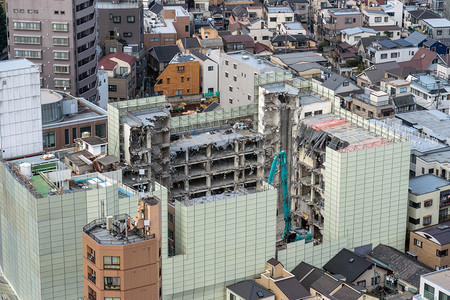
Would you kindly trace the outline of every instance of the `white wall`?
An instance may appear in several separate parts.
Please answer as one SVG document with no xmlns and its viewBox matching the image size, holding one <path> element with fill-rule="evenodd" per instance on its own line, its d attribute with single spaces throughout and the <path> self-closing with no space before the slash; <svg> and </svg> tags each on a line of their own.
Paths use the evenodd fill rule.
<svg viewBox="0 0 450 300">
<path fill-rule="evenodd" d="M 40 74 L 39 67 L 35 64 L 27 60 L 19 59 L 0 63 L 0 148 L 1 150 L 0 157 L 6 158 L 10 158 L 35 154 L 43 151 L 42 119 L 41 106 L 40 83 Z"/>
<path fill-rule="evenodd" d="M 373 64 L 394 61 L 399 62 L 410 61 L 414 55 L 418 50 L 418 47 L 407 47 L 409 48 L 392 49 L 380 50 L 376 51 L 375 55 L 372 61 Z M 387 54 L 387 58 L 381 58 L 382 54 Z M 397 57 L 391 57 L 393 53 L 397 53 Z"/>
<path fill-rule="evenodd" d="M 99 105 L 102 109 L 107 110 L 107 106 L 109 97 L 108 92 L 108 74 L 106 71 L 102 70 L 98 70 L 97 74 L 98 82 L 98 103 Z"/>
<path fill-rule="evenodd" d="M 374 36 L 376 35 L 376 33 L 366 32 L 361 32 L 361 33 L 350 35 L 345 34 L 343 33 L 341 37 L 342 41 L 342 42 L 346 42 L 352 46 L 357 44 L 361 39 L 362 38 Z"/>
<path fill-rule="evenodd" d="M 202 89 L 202 93 L 209 93 L 208 88 L 213 88 L 213 92 L 215 93 L 220 90 L 219 89 L 219 78 L 218 80 L 219 72 L 219 64 L 214 61 L 210 59 L 204 60 L 206 61 L 199 60 L 200 62 L 200 68 L 202 81 L 201 83 Z M 212 67 L 212 70 L 209 70 L 210 67 Z"/>
</svg>

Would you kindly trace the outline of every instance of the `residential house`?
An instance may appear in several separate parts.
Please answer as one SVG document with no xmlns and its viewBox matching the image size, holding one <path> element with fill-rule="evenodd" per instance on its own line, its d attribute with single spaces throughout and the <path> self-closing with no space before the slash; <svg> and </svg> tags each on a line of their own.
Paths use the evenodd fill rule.
<svg viewBox="0 0 450 300">
<path fill-rule="evenodd" d="M 415 31 L 406 37 L 405 36 L 405 40 L 411 43 L 412 45 L 420 47 L 423 47 L 424 42 L 428 39 L 429 39 L 429 37 L 417 31 Z"/>
<path fill-rule="evenodd" d="M 261 4 L 263 3 L 256 2 L 251 5 L 246 7 L 248 14 L 248 18 L 252 20 L 260 19 L 264 19 L 265 21 L 265 17 L 266 11 L 264 5 Z"/>
<path fill-rule="evenodd" d="M 387 92 L 392 99 L 395 107 L 395 114 L 405 112 L 411 111 L 415 111 L 416 108 L 414 95 L 411 93 L 410 82 L 405 80 L 392 78 L 385 78 L 380 81 L 380 86 L 381 90 Z"/>
<path fill-rule="evenodd" d="M 275 30 L 279 29 L 280 24 L 283 23 L 291 23 L 295 21 L 294 18 L 294 11 L 288 6 L 271 6 L 267 7 L 267 25 L 269 29 L 275 29 Z"/>
<path fill-rule="evenodd" d="M 304 35 L 300 34 L 295 35 L 285 34 L 279 34 L 281 35 L 276 35 L 271 38 L 271 44 L 272 48 L 275 53 L 284 53 L 298 51 L 307 51 L 316 50 L 316 41 Z"/>
<path fill-rule="evenodd" d="M 152 47 L 149 51 L 149 57 L 148 61 L 149 71 L 152 74 L 156 77 L 163 71 L 176 54 L 181 53 L 177 45 L 167 45 L 165 46 L 160 46 Z"/>
<path fill-rule="evenodd" d="M 197 37 L 186 37 L 188 38 L 184 38 L 177 40 L 176 44 L 177 44 L 180 50 L 180 52 L 184 53 L 188 53 L 192 50 L 201 51 L 201 46 Z"/>
<path fill-rule="evenodd" d="M 448 46 L 443 43 L 432 38 L 428 38 L 424 43 L 424 48 L 428 49 L 435 52 L 440 55 L 444 55 L 448 54 L 449 50 L 448 51 Z"/>
<path fill-rule="evenodd" d="M 443 39 L 450 38 L 450 20 L 443 18 L 439 18 L 441 19 L 423 19 L 422 22 L 422 32 L 433 38 L 438 40 Z"/>
<path fill-rule="evenodd" d="M 280 33 L 287 34 L 295 35 L 296 34 L 301 34 L 306 35 L 309 33 L 308 32 L 305 28 L 306 25 L 299 22 L 295 22 L 291 23 L 282 23 L 280 27 Z"/>
<path fill-rule="evenodd" d="M 353 93 L 358 93 L 362 92 L 362 89 L 348 78 L 338 74 L 334 73 L 333 73 L 323 81 L 322 86 L 334 91 L 335 94 L 346 95 Z"/>
<path fill-rule="evenodd" d="M 385 4 L 381 5 L 380 6 L 382 10 L 383 11 L 391 18 L 394 20 L 394 24 L 400 27 L 403 27 L 403 20 L 404 6 L 402 2 L 403 1 L 395 0 L 387 0 Z"/>
<path fill-rule="evenodd" d="M 422 25 L 422 20 L 427 19 L 437 19 L 441 18 L 441 16 L 433 11 L 428 9 L 418 9 L 410 11 L 405 10 L 404 23 L 405 27 L 407 28 L 411 28 L 417 30 L 417 29 L 421 29 Z"/>
<path fill-rule="evenodd" d="M 359 55 L 362 57 L 368 52 L 368 47 L 370 47 L 371 46 L 373 42 L 385 40 L 386 40 L 390 39 L 386 36 L 373 36 L 369 37 L 362 37 L 355 47 Z"/>
<path fill-rule="evenodd" d="M 200 92 L 208 96 L 213 96 L 219 93 L 219 85 L 218 81 L 219 71 L 219 64 L 207 56 L 199 52 L 195 51 L 191 51 L 191 55 L 198 59 L 200 66 Z"/>
<path fill-rule="evenodd" d="M 350 77 L 353 75 L 353 69 L 357 69 L 357 66 L 360 62 L 356 49 L 346 42 L 338 43 L 335 48 L 328 53 L 328 58 L 332 66 L 338 70 L 339 74 L 344 75 Z"/>
<path fill-rule="evenodd" d="M 387 275 L 385 283 L 385 287 L 393 291 L 397 291 L 401 293 L 409 292 L 410 295 L 414 294 L 419 290 L 420 282 L 420 276 L 431 272 L 433 269 L 419 262 L 414 258 L 387 245 L 380 244 L 366 255 L 367 258 L 372 259 L 378 264 L 388 268 L 393 272 Z"/>
<path fill-rule="evenodd" d="M 341 41 L 344 42 L 348 43 L 349 45 L 353 46 L 357 45 L 359 41 L 363 38 L 369 37 L 373 37 L 377 35 L 376 31 L 372 29 L 363 27 L 353 27 L 355 28 L 350 28 L 342 30 L 341 31 Z"/>
<path fill-rule="evenodd" d="M 324 271 L 317 268 L 304 262 L 302 262 L 294 268 L 291 272 L 307 290 L 309 290 L 314 299 L 335 300 L 347 300 L 351 299 L 364 300 L 374 300 L 377 298 L 364 293 L 365 288 L 361 286 L 354 286 L 347 282 L 346 281 L 344 276 L 340 275 L 333 276 L 329 274 L 325 274 Z"/>
<path fill-rule="evenodd" d="M 119 100 L 133 99 L 136 94 L 137 80 L 136 76 L 137 68 L 137 62 L 135 57 L 121 52 L 116 52 L 104 56 L 97 64 L 108 73 L 108 89 L 109 99 L 114 100 Z"/>
<path fill-rule="evenodd" d="M 414 62 L 413 66 L 417 68 L 417 70 L 428 71 L 436 71 L 437 69 L 437 65 L 440 64 L 446 65 L 445 61 L 438 53 L 433 50 L 432 50 L 425 48 L 419 48 L 415 55 L 411 58 L 411 62 Z M 426 41 L 424 44 L 425 45 Z"/>
<path fill-rule="evenodd" d="M 258 43 L 264 44 L 268 46 L 270 46 L 270 40 L 274 33 L 273 30 L 271 30 L 267 28 L 265 20 L 261 19 L 255 19 L 257 20 L 252 20 L 248 25 L 243 27 L 240 31 L 240 34 L 248 35 L 248 36 L 252 37 L 255 43 L 260 42 Z"/>
<path fill-rule="evenodd" d="M 253 38 L 247 35 L 223 35 L 222 38 L 224 46 L 224 50 L 225 52 L 229 52 L 243 50 L 247 51 L 251 53 L 254 53 L 255 44 Z"/>
<path fill-rule="evenodd" d="M 156 15 L 151 13 L 147 10 L 144 11 L 144 43 L 146 48 L 149 49 L 155 46 L 168 45 L 175 44 L 178 39 L 190 37 L 190 14 L 181 6 L 167 6 Z"/>
<path fill-rule="evenodd" d="M 363 24 L 363 18 L 361 12 L 357 9 L 330 8 L 331 9 L 323 9 L 321 13 L 321 20 L 319 27 L 315 29 L 316 37 L 320 37 L 329 42 L 337 43 L 341 41 L 340 34 L 341 31 L 348 28 L 361 27 Z"/>
<path fill-rule="evenodd" d="M 154 89 L 155 91 L 165 95 L 168 97 L 199 94 L 200 88 L 200 65 L 198 60 L 193 56 L 189 54 L 177 54 L 170 62 L 161 74 L 157 77 Z"/>
<path fill-rule="evenodd" d="M 418 300 L 435 299 L 435 294 L 438 299 L 450 299 L 450 282 L 448 279 L 450 276 L 450 269 L 445 269 L 426 274 L 421 276 L 420 281 L 420 293 L 414 296 L 412 300 Z"/>
<path fill-rule="evenodd" d="M 421 168 L 424 174 L 410 179 L 409 182 L 409 189 L 408 198 L 409 202 L 408 215 L 408 231 L 420 230 L 427 226 L 435 225 L 441 222 L 440 218 L 442 206 L 450 206 L 450 182 L 443 178 L 438 177 L 434 175 L 435 169 L 433 168 L 427 169 Z M 433 267 L 434 265 L 427 264 Z"/>
<path fill-rule="evenodd" d="M 313 78 L 319 80 L 323 79 L 331 73 L 330 69 L 326 68 L 319 64 L 315 62 L 311 62 L 313 63 L 305 63 L 293 64 L 289 66 L 289 68 L 293 73 L 298 75 L 299 76 L 309 79 Z"/>
<path fill-rule="evenodd" d="M 450 101 L 450 86 L 449 82 L 444 79 L 433 76 L 428 74 L 422 73 L 412 74 L 408 76 L 407 80 L 411 82 L 411 92 L 415 95 L 417 107 L 419 109 L 437 109 L 445 113 L 449 113 Z"/>
<path fill-rule="evenodd" d="M 341 97 L 341 106 L 347 110 L 352 112 L 366 119 L 383 119 L 390 118 L 394 117 L 395 113 L 394 106 L 389 96 L 386 92 L 377 90 L 373 90 L 366 87 L 364 90 L 364 93 L 356 94 L 351 94 L 345 97 Z"/>
<path fill-rule="evenodd" d="M 364 22 L 366 26 L 387 26 L 396 25 L 394 19 L 390 17 L 387 13 L 382 10 L 376 9 L 363 9 L 362 12 L 364 16 Z"/>
<path fill-rule="evenodd" d="M 317 63 L 323 66 L 328 66 L 328 60 L 323 56 L 319 53 L 314 52 L 310 51 L 306 51 L 304 52 L 296 52 L 280 54 L 276 54 L 271 57 L 271 61 L 283 67 L 292 67 L 293 65 L 305 63 Z"/>
<path fill-rule="evenodd" d="M 293 274 L 284 269 L 284 266 L 280 262 L 273 258 L 267 261 L 267 270 L 258 278 L 254 281 L 259 284 L 275 294 L 275 299 L 298 300 L 305 299 L 309 298 L 310 294 L 308 290 L 299 282 Z"/>
<path fill-rule="evenodd" d="M 368 51 L 364 57 L 364 61 L 367 66 L 378 63 L 392 61 L 401 62 L 406 61 L 410 61 L 417 52 L 418 51 L 418 47 L 411 44 L 403 39 L 399 39 L 397 40 L 387 40 L 372 42 L 372 45 L 368 47 Z"/>
<path fill-rule="evenodd" d="M 251 280 L 246 280 L 227 286 L 226 288 L 227 294 L 226 299 L 252 300 L 275 300 L 275 294 L 270 291 L 262 286 Z"/>
<path fill-rule="evenodd" d="M 299 22 L 303 23 L 307 23 L 308 21 L 308 9 L 309 3 L 308 5 L 308 0 L 288 0 L 288 2 L 290 6 L 294 12 L 295 19 Z"/>
<path fill-rule="evenodd" d="M 257 42 L 256 44 L 255 42 L 255 47 L 254 52 L 261 57 L 269 57 L 273 55 L 274 51 L 268 46 L 264 44 Z"/>
<path fill-rule="evenodd" d="M 378 36 L 386 36 L 390 38 L 401 38 L 402 28 L 397 25 L 382 25 L 380 26 L 370 26 L 370 28 L 376 31 Z"/>
<path fill-rule="evenodd" d="M 435 225 L 412 231 L 411 230 L 409 238 L 410 244 L 410 250 L 417 258 L 417 260 L 436 270 L 444 269 L 450 267 L 450 258 L 449 254 L 450 248 L 450 221 L 446 221 Z M 449 192 L 446 194 L 450 194 L 450 190 Z"/>
<path fill-rule="evenodd" d="M 362 87 L 369 87 L 373 85 L 380 85 L 381 80 L 386 77 L 386 71 L 394 68 L 398 68 L 398 63 L 394 62 L 386 62 L 372 65 L 356 76 L 357 84 Z"/>
<path fill-rule="evenodd" d="M 379 285 L 384 287 L 384 283 L 388 270 L 379 265 L 375 267 L 375 263 L 356 253 L 344 248 L 323 266 L 324 270 L 332 274 L 341 275 L 345 277 L 345 281 L 365 288 L 370 291 Z"/>
</svg>

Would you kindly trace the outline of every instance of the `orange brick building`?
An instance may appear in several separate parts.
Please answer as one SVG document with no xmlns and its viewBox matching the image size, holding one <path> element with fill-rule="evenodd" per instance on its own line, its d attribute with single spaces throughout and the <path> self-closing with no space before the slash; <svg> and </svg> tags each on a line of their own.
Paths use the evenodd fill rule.
<svg viewBox="0 0 450 300">
<path fill-rule="evenodd" d="M 98 219 L 91 222 L 83 228 L 83 260 L 84 300 L 124 299 L 143 300 L 159 300 L 161 296 L 160 225 L 160 201 L 152 196 L 138 200 L 138 217 L 132 218 L 125 214 L 106 218 L 106 220 Z"/>
<path fill-rule="evenodd" d="M 157 78 L 154 88 L 155 91 L 160 93 L 169 97 L 185 95 L 192 95 L 200 93 L 200 65 L 198 60 L 193 56 L 189 54 L 177 54 Z"/>
</svg>

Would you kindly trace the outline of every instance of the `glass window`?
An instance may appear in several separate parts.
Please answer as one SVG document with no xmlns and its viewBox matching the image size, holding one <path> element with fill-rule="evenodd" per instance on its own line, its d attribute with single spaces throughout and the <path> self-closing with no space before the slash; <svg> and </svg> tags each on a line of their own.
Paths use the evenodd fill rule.
<svg viewBox="0 0 450 300">
<path fill-rule="evenodd" d="M 67 32 L 68 30 L 68 24 L 66 23 L 52 23 L 52 30 L 55 31 L 62 31 Z"/>
<path fill-rule="evenodd" d="M 107 290 L 120 290 L 120 277 L 104 277 L 104 288 Z"/>
<path fill-rule="evenodd" d="M 69 52 L 67 51 L 54 51 L 53 54 L 53 58 L 57 60 L 69 60 Z"/>
<path fill-rule="evenodd" d="M 409 222 L 415 225 L 416 225 L 420 224 L 420 219 L 415 219 L 411 217 L 409 217 Z"/>
<path fill-rule="evenodd" d="M 424 294 L 425 298 L 430 300 L 434 300 L 434 294 L 435 290 L 434 287 L 431 286 L 426 283 L 424 285 Z"/>
<path fill-rule="evenodd" d="M 21 57 L 30 58 L 41 58 L 41 54 L 42 55 L 40 50 L 34 50 L 36 51 L 28 50 L 15 50 L 15 57 L 17 58 Z"/>
<path fill-rule="evenodd" d="M 41 37 L 39 36 L 14 36 L 14 43 L 19 44 L 35 44 L 40 45 L 41 43 Z"/>
<path fill-rule="evenodd" d="M 443 292 L 439 291 L 439 296 L 438 300 L 450 300 L 450 295 L 444 294 Z"/>
<path fill-rule="evenodd" d="M 52 148 L 56 146 L 55 139 L 55 132 L 46 132 L 48 133 L 43 133 L 44 148 Z"/>
<path fill-rule="evenodd" d="M 212 66 L 208 66 L 208 71 L 213 71 L 214 67 Z"/>
<path fill-rule="evenodd" d="M 69 88 L 70 86 L 70 79 L 54 79 L 54 86 L 56 87 Z"/>
<path fill-rule="evenodd" d="M 229 73 L 227 72 L 225 72 L 225 77 L 228 78 L 229 77 Z"/>
<path fill-rule="evenodd" d="M 230 293 L 230 295 L 229 300 L 236 300 L 236 296 L 234 294 Z"/>
<path fill-rule="evenodd" d="M 446 250 L 436 250 L 436 256 L 441 257 L 449 256 L 448 255 L 448 249 L 444 249 Z"/>
<path fill-rule="evenodd" d="M 381 59 L 386 59 L 387 58 L 387 54 L 381 54 Z"/>
<path fill-rule="evenodd" d="M 173 232 L 171 229 L 168 229 L 168 238 L 173 240 L 174 237 Z"/>
<path fill-rule="evenodd" d="M 124 35 L 124 37 L 132 37 L 132 33 L 130 32 L 125 32 Z"/>
<path fill-rule="evenodd" d="M 430 215 L 426 216 L 424 216 L 423 219 L 423 225 L 427 225 L 431 224 L 432 220 L 432 216 Z"/>
<path fill-rule="evenodd" d="M 432 206 L 432 202 L 433 203 L 432 199 L 427 199 L 429 200 L 425 200 L 424 203 L 424 207 L 428 207 Z"/>
<path fill-rule="evenodd" d="M 113 16 L 113 23 L 121 23 L 121 16 Z"/>
<path fill-rule="evenodd" d="M 277 22 L 277 18 L 275 17 L 270 17 L 270 22 Z"/>
<path fill-rule="evenodd" d="M 22 30 L 40 30 L 40 22 L 13 22 L 13 29 Z"/>
<path fill-rule="evenodd" d="M 172 215 L 169 211 L 168 216 L 168 221 L 173 224 L 174 222 L 174 218 L 173 213 Z"/>
<path fill-rule="evenodd" d="M 407 91 L 407 89 L 405 86 L 404 88 L 400 88 L 400 93 L 403 93 Z"/>
<path fill-rule="evenodd" d="M 177 90 L 175 90 L 175 95 L 179 96 L 183 94 L 183 90 L 181 89 Z"/>
<path fill-rule="evenodd" d="M 72 138 L 73 140 L 77 138 L 77 128 L 72 128 Z"/>
<path fill-rule="evenodd" d="M 86 126 L 80 127 L 80 132 L 82 137 L 84 133 L 88 132 L 90 137 L 92 132 L 91 129 L 91 125 Z"/>
<path fill-rule="evenodd" d="M 382 18 L 380 17 L 375 17 L 375 22 L 377 23 L 382 21 Z"/>
<path fill-rule="evenodd" d="M 128 67 L 120 67 L 120 73 L 121 75 L 129 73 L 128 72 Z"/>
<path fill-rule="evenodd" d="M 61 73 L 68 74 L 70 71 L 70 67 L 68 66 L 54 65 L 54 73 Z"/>
<path fill-rule="evenodd" d="M 418 203 L 411 201 L 409 203 L 410 208 L 411 207 L 417 209 L 421 207 L 421 203 L 420 202 Z"/>
<path fill-rule="evenodd" d="M 69 44 L 69 39 L 65 37 L 53 37 L 53 43 L 54 45 L 63 46 L 68 46 Z"/>
<path fill-rule="evenodd" d="M 70 143 L 70 133 L 69 129 L 65 129 L 64 131 L 65 141 L 65 145 L 69 145 Z"/>
<path fill-rule="evenodd" d="M 121 298 L 119 297 L 104 297 L 104 300 L 121 300 Z"/>
<path fill-rule="evenodd" d="M 179 66 L 178 69 L 178 71 L 184 71 L 185 70 L 184 66 Z"/>
<path fill-rule="evenodd" d="M 117 85 L 108 85 L 108 91 L 111 92 L 117 92 Z"/>
<path fill-rule="evenodd" d="M 120 269 L 120 257 L 118 256 L 104 256 L 103 259 L 103 268 L 106 269 Z"/>
<path fill-rule="evenodd" d="M 106 124 L 104 123 L 102 124 L 96 124 L 95 127 L 95 135 L 101 138 L 106 138 Z"/>
<path fill-rule="evenodd" d="M 237 64 L 233 64 L 233 68 L 236 69 L 237 69 Z"/>
<path fill-rule="evenodd" d="M 130 23 L 134 23 L 135 21 L 135 16 L 127 16 L 127 22 Z"/>
</svg>

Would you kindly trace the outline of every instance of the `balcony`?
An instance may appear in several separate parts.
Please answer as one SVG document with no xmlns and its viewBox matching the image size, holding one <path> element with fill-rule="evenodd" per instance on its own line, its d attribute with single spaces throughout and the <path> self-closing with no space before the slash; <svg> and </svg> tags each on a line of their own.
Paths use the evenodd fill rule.
<svg viewBox="0 0 450 300">
<path fill-rule="evenodd" d="M 92 283 L 96 284 L 96 275 L 94 274 L 88 274 L 88 278 Z"/>
<path fill-rule="evenodd" d="M 93 263 L 95 264 L 95 256 L 90 253 L 88 253 L 87 256 L 88 260 L 89 260 Z"/>
</svg>

